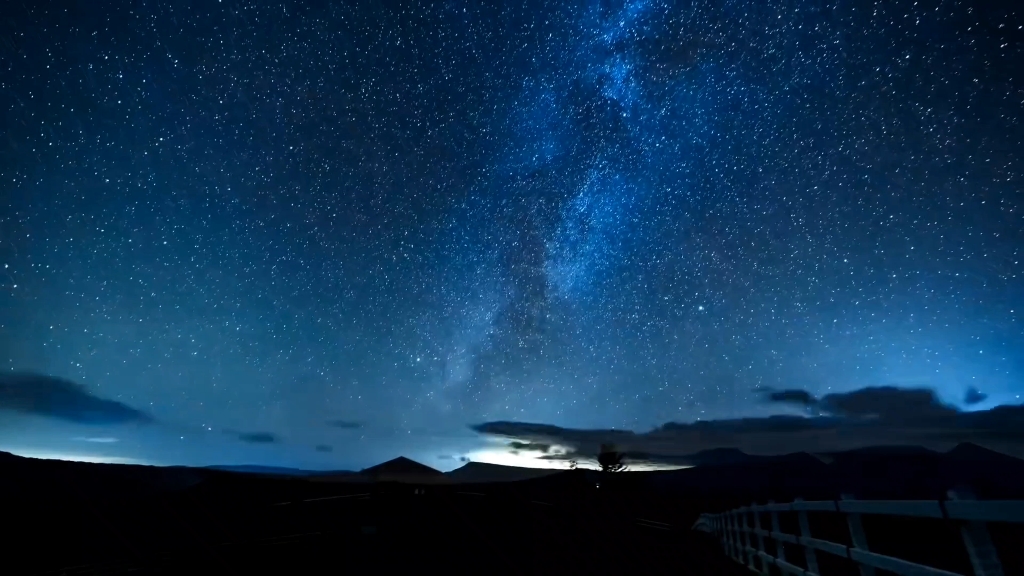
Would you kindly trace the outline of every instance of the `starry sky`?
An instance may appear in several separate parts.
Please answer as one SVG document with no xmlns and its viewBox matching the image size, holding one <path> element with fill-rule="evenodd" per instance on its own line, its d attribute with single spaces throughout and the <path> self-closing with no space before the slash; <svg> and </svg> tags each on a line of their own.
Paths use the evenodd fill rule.
<svg viewBox="0 0 1024 576">
<path fill-rule="evenodd" d="M 1024 15 L 1014 2 L 931 0 L 580 0 L 496 2 L 171 1 L 161 2 L 25 2 L 6 6 L 0 38 L 0 370 L 54 375 L 152 415 L 160 426 L 93 430 L 14 414 L 0 421 L 0 448 L 30 453 L 184 464 L 237 463 L 356 468 L 404 453 L 440 467 L 487 444 L 467 426 L 496 419 L 641 431 L 668 422 L 766 415 L 780 409 L 758 401 L 757 387 L 800 388 L 820 395 L 873 385 L 926 386 L 955 403 L 973 386 L 988 395 L 984 406 L 1018 402 L 1024 381 Z"/>
</svg>

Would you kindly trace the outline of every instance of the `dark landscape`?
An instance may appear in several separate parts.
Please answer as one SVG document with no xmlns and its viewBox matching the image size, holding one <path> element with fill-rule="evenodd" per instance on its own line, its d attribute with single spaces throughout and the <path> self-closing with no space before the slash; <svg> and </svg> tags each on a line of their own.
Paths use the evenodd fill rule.
<svg viewBox="0 0 1024 576">
<path fill-rule="evenodd" d="M 796 454 L 778 457 L 751 457 L 739 452 L 693 468 L 671 471 L 605 473 L 592 470 L 551 471 L 522 469 L 474 463 L 446 474 L 402 458 L 359 472 L 313 473 L 275 469 L 262 473 L 196 468 L 96 464 L 30 459 L 0 454 L 0 482 L 10 498 L 3 514 L 12 534 L 5 539 L 3 574 L 43 574 L 300 573 L 322 572 L 325 567 L 381 571 L 440 569 L 448 573 L 531 573 L 746 574 L 748 568 L 728 558 L 715 536 L 690 529 L 702 513 L 717 513 L 755 502 L 836 499 L 845 494 L 861 499 L 914 500 L 945 499 L 952 488 L 982 499 L 1024 499 L 1024 461 L 965 443 L 945 454 L 912 447 L 867 449 L 828 455 Z M 959 532 L 954 522 L 866 522 L 873 549 L 957 573 L 971 574 L 966 554 L 956 546 Z M 1006 574 L 1024 574 L 1024 563 L 1014 542 L 1024 541 L 1020 525 L 1007 525 L 991 528 Z M 816 535 L 842 542 L 842 526 L 812 514 Z M 853 563 L 830 565 L 826 574 L 855 574 Z M 795 533 L 784 516 L 782 531 Z"/>
</svg>

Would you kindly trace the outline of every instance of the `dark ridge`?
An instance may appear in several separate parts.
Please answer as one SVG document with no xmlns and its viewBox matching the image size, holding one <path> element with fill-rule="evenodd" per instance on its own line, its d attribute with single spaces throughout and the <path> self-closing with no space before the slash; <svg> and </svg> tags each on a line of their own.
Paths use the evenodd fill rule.
<svg viewBox="0 0 1024 576">
<path fill-rule="evenodd" d="M 0 452 L 0 491 L 28 498 L 43 497 L 109 498 L 127 499 L 190 488 L 204 481 L 208 472 L 200 468 L 177 467 L 165 467 L 130 464 L 104 464 L 20 457 L 6 452 Z"/>
<path fill-rule="evenodd" d="M 207 469 L 241 473 L 302 477 L 318 475 L 338 474 L 340 471 L 336 472 L 314 471 L 284 467 L 280 467 L 256 465 L 215 465 L 213 466 L 208 466 Z"/>
<path fill-rule="evenodd" d="M 361 470 L 360 474 L 368 476 L 417 475 L 421 475 L 443 477 L 443 473 L 438 470 L 405 457 L 399 457 L 383 463 Z"/>
<path fill-rule="evenodd" d="M 525 468 L 475 462 L 469 462 L 460 467 L 444 474 L 454 482 L 468 483 L 513 482 L 545 477 L 561 473 L 561 470 L 551 469 Z"/>
</svg>

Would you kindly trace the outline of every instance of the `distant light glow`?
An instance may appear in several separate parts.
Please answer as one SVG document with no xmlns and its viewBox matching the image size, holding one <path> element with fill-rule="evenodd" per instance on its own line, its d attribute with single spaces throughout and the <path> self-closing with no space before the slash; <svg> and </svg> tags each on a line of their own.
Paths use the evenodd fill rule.
<svg viewBox="0 0 1024 576">
<path fill-rule="evenodd" d="M 569 460 L 544 458 L 545 454 L 540 452 L 526 451 L 512 452 L 506 447 L 492 447 L 470 452 L 465 455 L 470 461 L 507 466 L 511 466 L 527 468 L 554 469 L 567 470 L 569 466 Z M 674 465 L 643 462 L 627 462 L 628 470 L 637 471 L 672 470 L 688 468 L 689 466 Z M 598 463 L 592 459 L 577 459 L 577 468 L 594 470 L 599 469 Z M 563 454 L 569 451 L 566 447 L 558 446 L 553 446 L 549 452 L 556 454 Z"/>
<path fill-rule="evenodd" d="M 5 450 L 15 455 L 27 458 L 92 463 L 121 464 L 147 464 L 147 462 L 141 460 L 130 458 L 105 455 L 81 454 L 62 452 L 56 452 L 26 449 L 27 450 L 12 449 Z"/>
<path fill-rule="evenodd" d="M 490 447 L 466 453 L 466 457 L 471 461 L 498 465 L 545 469 L 568 469 L 568 462 L 563 460 L 554 460 L 541 458 L 542 454 L 538 452 L 522 451 L 513 454 L 507 447 Z M 582 462 L 579 467 L 585 467 Z"/>
</svg>

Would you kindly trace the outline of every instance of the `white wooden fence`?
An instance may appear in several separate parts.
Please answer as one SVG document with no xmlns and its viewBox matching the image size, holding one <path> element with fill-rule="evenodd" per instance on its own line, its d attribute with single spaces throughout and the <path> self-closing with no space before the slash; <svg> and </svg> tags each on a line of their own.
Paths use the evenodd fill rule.
<svg viewBox="0 0 1024 576">
<path fill-rule="evenodd" d="M 747 506 L 719 514 L 703 514 L 692 528 L 715 534 L 721 539 L 727 553 L 734 559 L 760 574 L 770 574 L 769 567 L 774 564 L 783 574 L 802 576 L 829 576 L 820 573 L 817 553 L 822 552 L 850 559 L 859 566 L 861 576 L 874 576 L 876 569 L 907 576 L 960 576 L 950 572 L 869 551 L 861 519 L 862 515 L 884 515 L 957 521 L 960 525 L 962 538 L 976 576 L 1005 576 L 1000 560 L 992 543 L 987 524 L 993 522 L 1024 523 L 1024 501 L 978 501 L 950 491 L 950 499 L 945 501 L 882 500 L 855 500 L 845 496 L 837 501 L 805 501 L 799 498 L 791 503 L 772 503 Z M 807 512 L 833 512 L 845 515 L 850 533 L 851 546 L 812 537 Z M 780 531 L 779 512 L 797 512 L 800 534 L 788 534 Z M 787 561 L 784 544 L 800 546 L 804 552 L 804 568 Z M 770 554 L 765 546 L 766 539 L 775 540 L 776 555 Z M 760 522 L 764 514 L 770 514 L 771 528 L 763 527 Z"/>
</svg>

